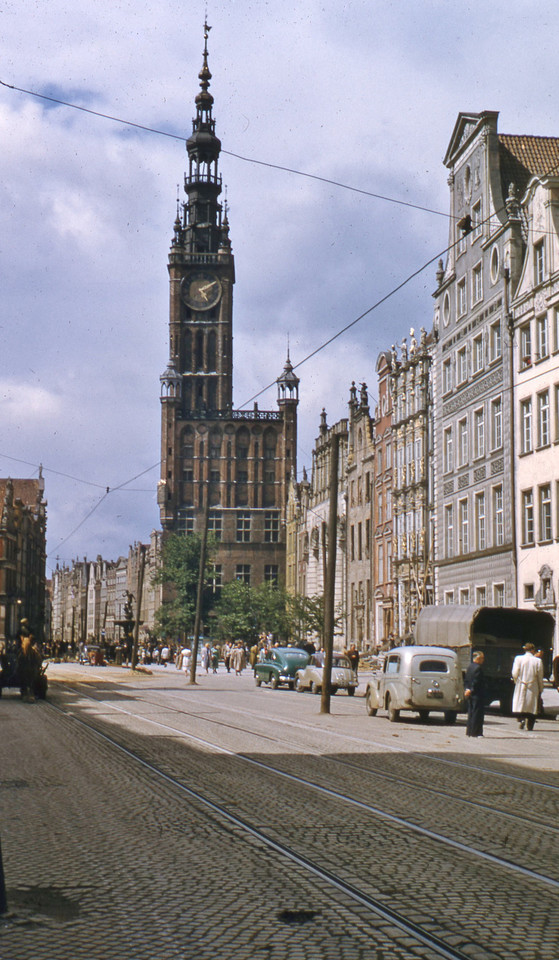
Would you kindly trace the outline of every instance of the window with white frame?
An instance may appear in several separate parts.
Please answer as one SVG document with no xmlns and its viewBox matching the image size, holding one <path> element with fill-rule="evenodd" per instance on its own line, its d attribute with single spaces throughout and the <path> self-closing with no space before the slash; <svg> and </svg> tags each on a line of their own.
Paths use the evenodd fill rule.
<svg viewBox="0 0 559 960">
<path fill-rule="evenodd" d="M 502 397 L 500 396 L 491 401 L 491 439 L 492 449 L 495 450 L 500 449 L 502 445 Z"/>
<path fill-rule="evenodd" d="M 471 241 L 473 242 L 482 235 L 482 202 L 480 198 L 476 203 L 474 203 L 471 209 L 471 223 L 472 227 L 471 236 Z"/>
<path fill-rule="evenodd" d="M 491 325 L 490 330 L 490 360 L 492 362 L 500 358 L 502 354 L 502 344 L 501 325 L 501 321 L 499 320 Z"/>
<path fill-rule="evenodd" d="M 550 417 L 549 394 L 549 390 L 545 390 L 537 395 L 538 447 L 544 447 L 550 444 Z"/>
<path fill-rule="evenodd" d="M 504 516 L 503 489 L 500 484 L 493 489 L 493 509 L 494 531 L 494 546 L 502 546 L 504 543 Z"/>
<path fill-rule="evenodd" d="M 520 329 L 520 365 L 521 369 L 530 366 L 532 361 L 532 348 L 531 327 L 530 323 L 523 325 Z"/>
<path fill-rule="evenodd" d="M 485 454 L 485 433 L 484 408 L 480 408 L 474 412 L 474 458 L 482 458 Z"/>
<path fill-rule="evenodd" d="M 463 383 L 467 380 L 468 374 L 467 351 L 467 347 L 464 346 L 457 351 L 457 384 Z"/>
<path fill-rule="evenodd" d="M 249 564 L 237 564 L 236 569 L 236 579 L 250 586 L 251 572 L 251 568 Z"/>
<path fill-rule="evenodd" d="M 487 594 L 486 586 L 484 585 L 482 586 L 476 586 L 475 590 L 476 604 L 478 606 L 486 606 Z"/>
<path fill-rule="evenodd" d="M 210 510 L 208 518 L 208 531 L 214 536 L 216 540 L 222 540 L 222 511 Z"/>
<path fill-rule="evenodd" d="M 194 533 L 194 511 L 190 509 L 179 508 L 177 515 L 177 532 L 186 534 L 187 535 Z"/>
<path fill-rule="evenodd" d="M 484 491 L 475 495 L 475 514 L 476 536 L 476 546 L 478 551 L 482 551 L 486 549 L 486 518 L 485 495 Z"/>
<path fill-rule="evenodd" d="M 264 522 L 264 538 L 265 542 L 279 542 L 280 524 L 280 518 L 279 511 L 265 511 Z"/>
<path fill-rule="evenodd" d="M 526 546 L 533 545 L 535 541 L 534 520 L 534 506 L 533 489 L 522 491 L 521 499 L 522 511 L 522 544 Z"/>
<path fill-rule="evenodd" d="M 453 446 L 453 442 L 452 427 L 449 427 L 444 430 L 443 439 L 443 471 L 446 473 L 450 472 L 454 469 Z"/>
<path fill-rule="evenodd" d="M 251 515 L 249 511 L 238 511 L 236 517 L 236 538 L 237 542 L 250 542 L 251 534 Z"/>
<path fill-rule="evenodd" d="M 459 525 L 459 534 L 460 552 L 464 554 L 469 553 L 469 526 L 468 503 L 467 498 L 459 501 L 458 505 Z"/>
<path fill-rule="evenodd" d="M 220 564 L 212 563 L 210 571 L 210 586 L 212 594 L 218 594 L 221 590 L 223 584 L 222 581 L 222 565 Z"/>
<path fill-rule="evenodd" d="M 466 237 L 463 231 L 460 227 L 457 227 L 457 242 L 456 246 L 457 256 L 459 256 L 465 252 L 466 248 Z"/>
<path fill-rule="evenodd" d="M 475 304 L 482 300 L 483 294 L 482 263 L 477 263 L 472 270 L 472 303 Z"/>
<path fill-rule="evenodd" d="M 534 283 L 537 285 L 544 283 L 545 271 L 545 253 L 544 240 L 540 240 L 538 243 L 534 244 Z"/>
<path fill-rule="evenodd" d="M 559 351 L 559 308 L 555 307 L 552 312 L 553 345 L 553 351 L 555 352 Z"/>
<path fill-rule="evenodd" d="M 469 588 L 460 588 L 459 593 L 459 605 L 468 605 L 470 601 L 470 595 Z"/>
<path fill-rule="evenodd" d="M 467 418 L 463 418 L 458 423 L 458 450 L 459 466 L 465 466 L 468 462 L 468 431 Z"/>
<path fill-rule="evenodd" d="M 465 314 L 467 309 L 466 286 L 466 279 L 465 277 L 458 281 L 456 286 L 457 306 L 457 316 L 461 316 Z"/>
<path fill-rule="evenodd" d="M 264 581 L 268 583 L 277 584 L 279 583 L 279 565 L 275 564 L 267 564 L 264 568 Z"/>
<path fill-rule="evenodd" d="M 554 441 L 557 442 L 559 441 L 559 384 L 555 384 L 553 389 L 554 397 Z"/>
<path fill-rule="evenodd" d="M 493 605 L 497 607 L 503 607 L 505 603 L 505 587 L 504 583 L 497 583 L 493 585 Z"/>
<path fill-rule="evenodd" d="M 547 315 L 545 315 L 536 319 L 536 345 L 537 359 L 541 360 L 549 356 L 548 324 Z"/>
<path fill-rule="evenodd" d="M 539 487 L 539 538 L 540 542 L 547 542 L 552 540 L 552 515 L 551 492 L 551 484 L 545 484 Z"/>
<path fill-rule="evenodd" d="M 480 334 L 473 339 L 473 372 L 476 373 L 480 372 L 484 366 L 483 336 Z"/>
<path fill-rule="evenodd" d="M 449 590 L 444 592 L 444 604 L 447 605 L 453 605 L 454 603 L 454 592 L 453 590 Z"/>
<path fill-rule="evenodd" d="M 454 509 L 452 503 L 444 507 L 444 524 L 445 546 L 445 553 L 447 558 L 450 558 L 454 556 Z"/>
<path fill-rule="evenodd" d="M 452 362 L 451 358 L 447 358 L 447 359 L 443 361 L 442 373 L 443 389 L 443 394 L 446 394 L 452 391 L 453 386 L 452 377 Z"/>
<path fill-rule="evenodd" d="M 532 429 L 532 401 L 530 397 L 520 402 L 520 418 L 521 440 L 521 453 L 527 453 L 531 452 L 533 448 Z"/>
</svg>

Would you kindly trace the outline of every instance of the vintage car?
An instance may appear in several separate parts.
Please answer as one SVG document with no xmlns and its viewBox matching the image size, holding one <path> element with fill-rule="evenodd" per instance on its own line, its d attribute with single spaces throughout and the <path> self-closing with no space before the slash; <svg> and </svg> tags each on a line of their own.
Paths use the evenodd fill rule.
<svg viewBox="0 0 559 960">
<path fill-rule="evenodd" d="M 269 683 L 274 690 L 281 684 L 287 685 L 292 690 L 295 685 L 295 676 L 298 670 L 305 667 L 310 657 L 307 652 L 296 647 L 275 647 L 261 653 L 261 658 L 256 663 L 254 669 L 256 686 L 260 687 L 262 683 Z"/>
<path fill-rule="evenodd" d="M 339 689 L 345 689 L 349 696 L 353 696 L 358 683 L 356 676 L 347 657 L 338 653 L 333 653 L 332 661 L 331 684 L 330 690 L 331 694 L 336 694 Z M 304 668 L 297 671 L 295 679 L 295 688 L 301 692 L 308 690 L 316 694 L 321 692 L 323 684 L 323 655 L 318 654 L 311 657 L 309 662 Z"/>
<path fill-rule="evenodd" d="M 390 722 L 398 721 L 401 710 L 416 711 L 422 720 L 426 720 L 431 712 L 442 712 L 446 723 L 455 723 L 458 711 L 463 707 L 463 686 L 461 669 L 455 651 L 440 646 L 401 646 L 390 650 L 385 659 L 383 671 L 376 674 L 369 680 L 366 690 L 366 705 L 368 716 L 375 716 L 379 709 L 386 709 Z"/>
</svg>

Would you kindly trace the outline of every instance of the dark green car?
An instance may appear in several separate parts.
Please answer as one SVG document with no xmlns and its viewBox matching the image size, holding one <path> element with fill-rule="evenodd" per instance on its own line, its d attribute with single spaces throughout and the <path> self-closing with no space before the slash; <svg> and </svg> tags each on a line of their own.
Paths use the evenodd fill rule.
<svg viewBox="0 0 559 960">
<path fill-rule="evenodd" d="M 290 689 L 294 689 L 295 683 L 295 675 L 297 671 L 304 668 L 308 662 L 309 656 L 305 651 L 296 647 L 275 647 L 270 650 L 262 652 L 254 668 L 256 685 L 259 686 L 263 683 L 269 683 L 274 690 L 281 684 L 287 685 Z"/>
</svg>

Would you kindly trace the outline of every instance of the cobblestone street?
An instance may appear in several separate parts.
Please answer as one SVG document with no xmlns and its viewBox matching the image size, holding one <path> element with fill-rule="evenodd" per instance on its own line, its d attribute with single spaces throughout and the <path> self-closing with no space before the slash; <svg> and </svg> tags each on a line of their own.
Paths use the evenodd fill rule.
<svg viewBox="0 0 559 960">
<path fill-rule="evenodd" d="M 362 697 L 336 696 L 329 716 L 319 715 L 319 697 L 255 687 L 252 675 L 204 674 L 194 688 L 172 667 L 134 676 L 124 669 L 50 665 L 49 701 L 26 705 L 13 692 L 0 699 L 2 848 L 9 909 L 0 925 L 1 960 L 147 960 L 348 958 L 381 960 L 445 956 L 531 960 L 558 960 L 559 871 L 553 854 L 558 838 L 559 765 L 553 700 L 533 734 L 520 733 L 515 719 L 489 715 L 484 740 L 465 739 L 463 718 L 451 729 L 434 717 L 425 725 L 412 718 L 397 724 L 367 716 Z M 426 933 L 423 941 L 397 922 L 401 916 Z M 444 954 L 428 940 L 432 936 L 456 952 Z M 372 902 L 395 912 L 395 920 L 368 905 Z"/>
</svg>

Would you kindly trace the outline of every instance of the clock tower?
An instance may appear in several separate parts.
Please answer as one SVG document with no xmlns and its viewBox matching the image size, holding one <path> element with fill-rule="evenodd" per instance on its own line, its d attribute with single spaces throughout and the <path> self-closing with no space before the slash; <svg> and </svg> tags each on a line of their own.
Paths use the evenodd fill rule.
<svg viewBox="0 0 559 960">
<path fill-rule="evenodd" d="M 224 583 L 237 578 L 256 585 L 264 580 L 284 579 L 284 519 L 289 479 L 296 466 L 298 381 L 288 357 L 284 371 L 277 381 L 277 411 L 233 411 L 232 388 L 233 367 L 232 344 L 234 262 L 229 235 L 227 211 L 221 203 L 222 182 L 218 167 L 222 142 L 216 137 L 208 60 L 209 25 L 205 24 L 202 68 L 191 135 L 186 142 L 188 169 L 184 179 L 185 200 L 178 207 L 168 265 L 170 280 L 169 363 L 161 378 L 162 433 L 161 476 L 158 492 L 162 529 L 171 532 L 201 532 L 207 516 L 210 529 L 220 544 L 216 561 L 216 577 Z"/>
</svg>

